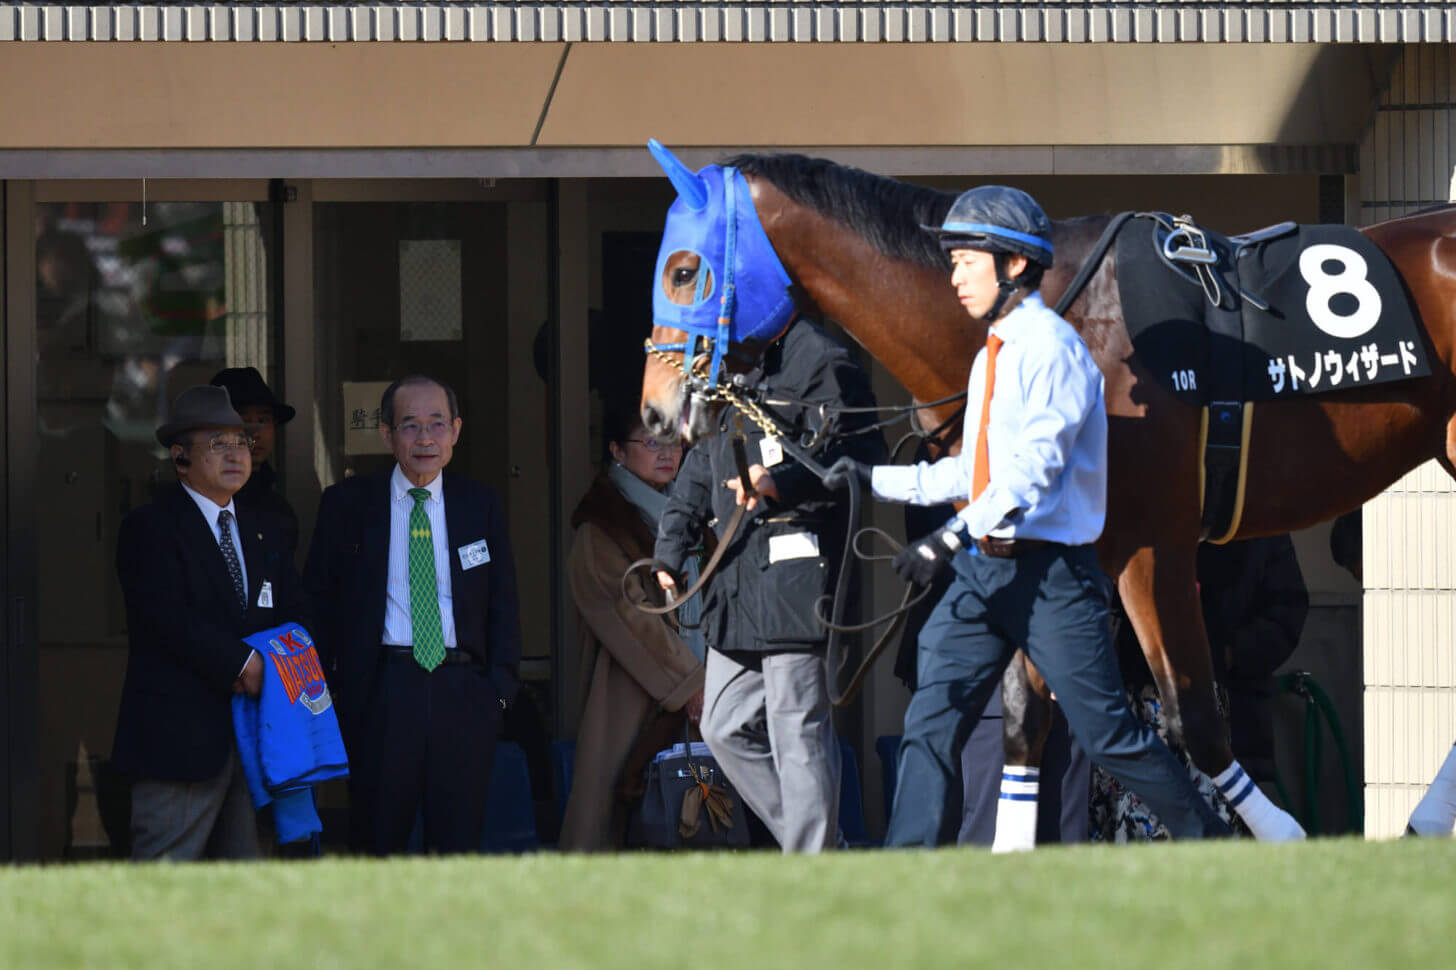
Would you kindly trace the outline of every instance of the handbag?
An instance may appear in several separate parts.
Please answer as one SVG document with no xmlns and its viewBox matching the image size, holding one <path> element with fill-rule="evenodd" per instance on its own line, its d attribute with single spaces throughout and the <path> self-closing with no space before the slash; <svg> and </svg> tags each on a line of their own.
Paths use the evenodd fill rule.
<svg viewBox="0 0 1456 970">
<path fill-rule="evenodd" d="M 644 794 L 630 815 L 627 842 L 629 846 L 662 849 L 734 847 L 747 847 L 749 839 L 745 809 L 741 800 L 704 743 L 692 741 L 685 737 L 683 741 L 659 752 L 646 769 Z"/>
</svg>

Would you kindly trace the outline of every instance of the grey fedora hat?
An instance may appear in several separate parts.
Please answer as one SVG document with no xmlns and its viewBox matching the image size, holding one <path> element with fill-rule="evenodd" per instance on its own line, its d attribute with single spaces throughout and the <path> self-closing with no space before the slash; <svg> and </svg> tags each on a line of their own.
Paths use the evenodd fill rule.
<svg viewBox="0 0 1456 970">
<path fill-rule="evenodd" d="M 156 438 L 162 446 L 168 447 L 175 443 L 178 436 L 187 431 L 202 427 L 239 427 L 249 431 L 256 430 L 258 425 L 247 425 L 234 408 L 226 388 L 209 385 L 197 385 L 182 391 L 174 401 L 169 414 L 169 420 L 156 430 Z"/>
</svg>

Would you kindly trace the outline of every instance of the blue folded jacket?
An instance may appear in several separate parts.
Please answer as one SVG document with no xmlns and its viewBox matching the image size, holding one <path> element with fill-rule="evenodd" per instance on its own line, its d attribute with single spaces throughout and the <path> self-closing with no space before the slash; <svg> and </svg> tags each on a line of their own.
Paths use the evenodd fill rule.
<svg viewBox="0 0 1456 970">
<path fill-rule="evenodd" d="M 255 810 L 272 804 L 278 841 L 284 843 L 309 838 L 323 829 L 314 806 L 312 786 L 318 782 L 348 775 L 348 764 L 332 701 L 313 642 L 301 624 L 289 623 L 244 638 L 263 657 L 263 686 L 258 698 L 239 693 L 233 697 L 233 717 L 240 758 Z"/>
</svg>

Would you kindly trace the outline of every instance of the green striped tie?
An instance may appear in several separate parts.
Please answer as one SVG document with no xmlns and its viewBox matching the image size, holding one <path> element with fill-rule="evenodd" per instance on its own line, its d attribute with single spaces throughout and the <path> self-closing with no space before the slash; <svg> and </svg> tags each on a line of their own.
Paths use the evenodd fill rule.
<svg viewBox="0 0 1456 970">
<path fill-rule="evenodd" d="M 417 662 L 428 671 L 433 671 L 445 658 L 445 649 L 439 605 L 434 549 L 431 527 L 424 503 L 429 497 L 429 490 L 422 488 L 411 488 L 408 493 L 416 502 L 410 514 L 409 529 L 409 573 L 413 655 Z"/>
</svg>

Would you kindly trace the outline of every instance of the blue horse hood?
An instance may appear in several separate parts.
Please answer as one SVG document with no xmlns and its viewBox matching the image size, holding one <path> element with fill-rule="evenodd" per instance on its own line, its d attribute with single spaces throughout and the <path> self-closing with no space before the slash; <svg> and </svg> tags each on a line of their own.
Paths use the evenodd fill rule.
<svg viewBox="0 0 1456 970">
<path fill-rule="evenodd" d="M 777 256 L 757 216 L 748 184 L 738 170 L 713 164 L 695 173 L 667 171 L 680 192 L 669 211 L 653 279 L 654 324 L 710 338 L 720 338 L 724 288 L 730 288 L 728 338 L 733 342 L 773 339 L 782 333 L 794 316 L 794 303 L 790 293 L 791 279 Z M 695 253 L 701 258 L 699 278 L 706 280 L 692 305 L 672 303 L 664 290 L 664 272 L 669 258 L 680 250 Z M 685 193 L 682 178 L 695 179 L 697 184 Z M 704 279 L 703 268 L 712 275 Z"/>
</svg>

